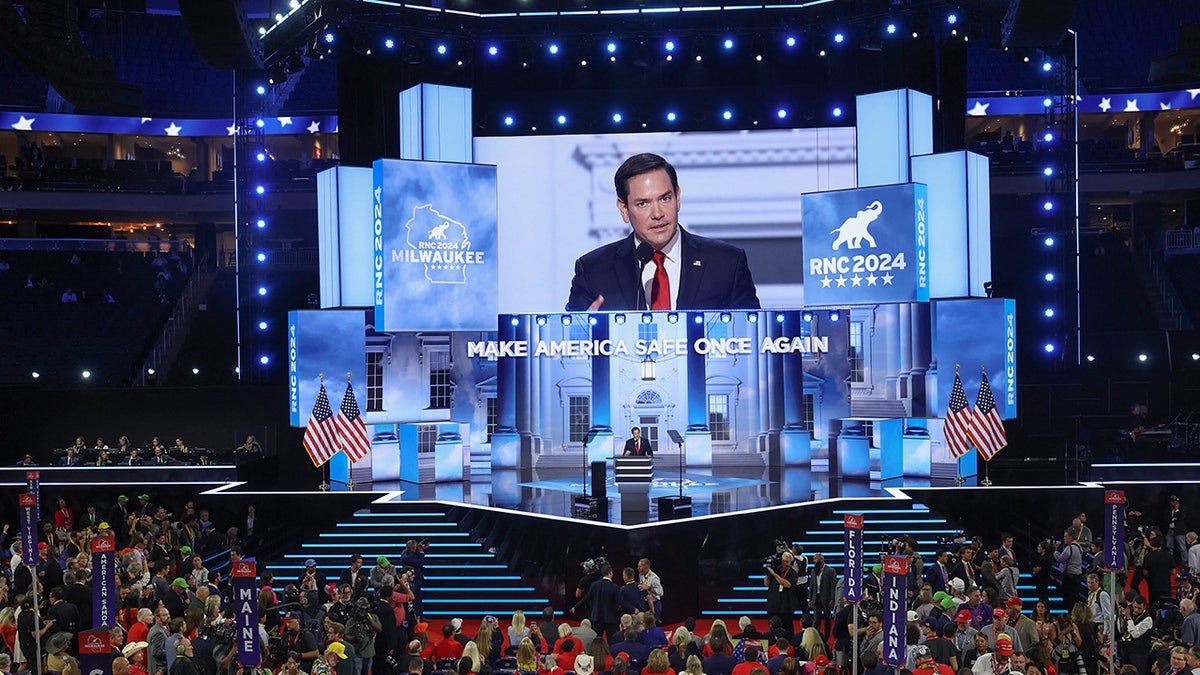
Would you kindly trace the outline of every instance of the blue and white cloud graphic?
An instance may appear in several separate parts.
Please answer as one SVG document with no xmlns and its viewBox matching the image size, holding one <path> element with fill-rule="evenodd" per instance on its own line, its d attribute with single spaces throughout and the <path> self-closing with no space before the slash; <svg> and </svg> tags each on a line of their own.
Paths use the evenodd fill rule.
<svg viewBox="0 0 1200 675">
<path fill-rule="evenodd" d="M 382 190 L 383 224 L 383 274 L 382 331 L 463 330 L 494 330 L 498 311 L 497 188 L 495 166 L 392 160 L 376 161 L 376 183 Z"/>
<path fill-rule="evenodd" d="M 296 371 L 299 389 L 299 421 L 297 427 L 306 425 L 318 395 L 320 384 L 320 374 L 324 372 L 327 392 L 332 410 L 336 415 L 346 388 L 346 374 L 351 372 L 354 390 L 361 410 L 365 410 L 365 332 L 366 318 L 363 310 L 299 310 L 292 313 L 296 329 Z"/>
</svg>

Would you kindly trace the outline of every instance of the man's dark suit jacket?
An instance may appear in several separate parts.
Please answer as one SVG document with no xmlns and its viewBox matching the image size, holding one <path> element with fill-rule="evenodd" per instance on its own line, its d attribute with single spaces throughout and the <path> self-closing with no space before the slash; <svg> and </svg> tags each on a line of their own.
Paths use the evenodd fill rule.
<svg viewBox="0 0 1200 675">
<path fill-rule="evenodd" d="M 619 587 L 610 579 L 606 577 L 598 580 L 590 586 L 586 594 L 575 604 L 575 608 L 591 603 L 591 619 L 594 629 L 598 626 L 606 627 L 618 625 L 620 619 L 619 610 Z"/>
<path fill-rule="evenodd" d="M 953 578 L 951 566 L 947 565 L 944 570 L 944 575 L 942 568 L 935 562 L 925 566 L 926 574 L 925 582 L 929 583 L 934 592 L 941 591 L 945 591 L 950 578 Z"/>
<path fill-rule="evenodd" d="M 968 575 L 964 564 L 961 560 L 951 568 L 950 574 L 951 578 L 958 578 L 964 581 L 965 590 L 969 590 L 972 585 L 978 585 L 980 569 L 978 565 L 973 562 L 971 564 L 971 569 L 972 575 Z"/>
<path fill-rule="evenodd" d="M 676 299 L 676 310 L 713 309 L 759 309 L 760 305 L 745 253 L 742 249 L 721 241 L 691 234 L 680 227 L 680 285 Z M 566 311 L 585 311 L 600 294 L 604 296 L 603 311 L 628 311 L 648 308 L 648 299 L 642 297 L 638 263 L 635 252 L 636 242 L 632 233 L 623 239 L 598 248 L 577 259 Z"/>
<path fill-rule="evenodd" d="M 639 439 L 640 443 L 635 443 L 635 439 L 631 438 L 627 439 L 624 446 L 623 454 L 649 456 L 653 456 L 653 450 L 649 441 L 644 437 Z"/>
</svg>

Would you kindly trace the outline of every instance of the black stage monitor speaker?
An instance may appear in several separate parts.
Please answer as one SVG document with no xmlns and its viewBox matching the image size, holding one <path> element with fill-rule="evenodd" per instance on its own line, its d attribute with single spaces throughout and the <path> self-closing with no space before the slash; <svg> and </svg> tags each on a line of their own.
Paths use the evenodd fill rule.
<svg viewBox="0 0 1200 675">
<path fill-rule="evenodd" d="M 592 496 L 602 499 L 606 498 L 606 476 L 607 474 L 605 461 L 593 461 L 591 464 L 591 492 Z"/>
<path fill-rule="evenodd" d="M 692 515 L 692 499 L 688 496 L 666 496 L 657 498 L 659 521 L 687 518 Z"/>
<path fill-rule="evenodd" d="M 607 522 L 609 505 L 608 500 L 603 497 L 576 495 L 574 499 L 572 514 L 574 518 L 584 520 L 590 520 L 600 522 Z"/>
</svg>

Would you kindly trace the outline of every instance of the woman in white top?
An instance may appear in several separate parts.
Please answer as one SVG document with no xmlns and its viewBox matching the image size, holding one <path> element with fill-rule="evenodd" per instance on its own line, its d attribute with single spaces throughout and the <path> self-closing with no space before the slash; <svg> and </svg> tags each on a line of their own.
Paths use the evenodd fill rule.
<svg viewBox="0 0 1200 675">
<path fill-rule="evenodd" d="M 508 644 L 515 646 L 520 644 L 521 640 L 528 636 L 528 631 L 526 625 L 526 620 L 523 611 L 517 609 L 512 616 L 511 624 L 508 630 Z"/>
</svg>

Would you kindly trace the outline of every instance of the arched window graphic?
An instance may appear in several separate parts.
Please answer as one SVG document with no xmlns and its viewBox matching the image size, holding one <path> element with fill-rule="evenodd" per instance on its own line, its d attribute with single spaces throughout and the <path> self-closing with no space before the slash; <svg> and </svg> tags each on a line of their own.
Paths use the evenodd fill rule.
<svg viewBox="0 0 1200 675">
<path fill-rule="evenodd" d="M 650 389 L 646 389 L 639 393 L 635 401 L 635 405 L 662 405 L 662 399 L 659 393 Z"/>
</svg>

